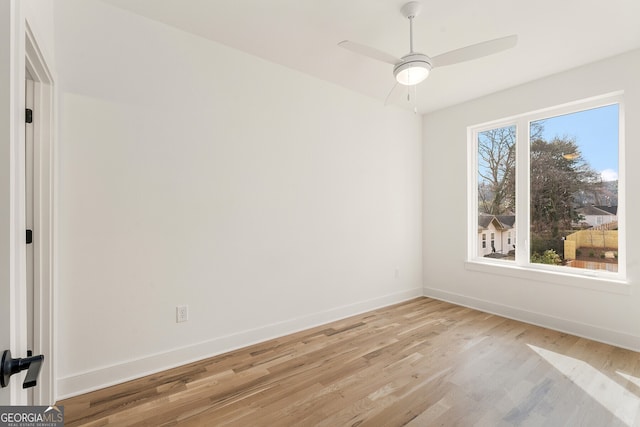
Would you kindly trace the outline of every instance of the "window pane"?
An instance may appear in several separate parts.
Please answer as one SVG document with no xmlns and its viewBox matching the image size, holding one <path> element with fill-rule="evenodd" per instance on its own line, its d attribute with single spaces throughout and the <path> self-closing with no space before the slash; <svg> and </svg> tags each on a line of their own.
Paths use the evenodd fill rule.
<svg viewBox="0 0 640 427">
<path fill-rule="evenodd" d="M 574 268 L 607 270 L 618 272 L 618 218 L 617 214 L 618 194 L 618 104 L 550 118 L 530 123 L 530 209 L 531 241 L 530 248 L 531 262 L 562 265 Z"/>
<path fill-rule="evenodd" d="M 482 236 L 479 242 L 477 255 L 481 257 L 487 257 L 511 260 L 515 260 L 515 246 L 510 240 L 515 238 L 515 158 L 516 126 L 507 126 L 478 133 L 477 139 L 478 155 L 478 234 Z M 486 243 L 487 233 L 490 234 L 490 245 Z"/>
</svg>

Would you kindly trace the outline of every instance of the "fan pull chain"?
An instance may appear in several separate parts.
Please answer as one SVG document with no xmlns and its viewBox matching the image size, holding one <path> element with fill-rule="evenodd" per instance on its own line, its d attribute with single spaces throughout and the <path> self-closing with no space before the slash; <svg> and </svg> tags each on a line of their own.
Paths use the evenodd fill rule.
<svg viewBox="0 0 640 427">
<path fill-rule="evenodd" d="M 413 110 L 414 114 L 418 114 L 417 105 L 417 85 L 412 85 L 414 86 L 407 86 L 407 102 L 411 104 L 412 99 L 413 101 Z M 413 99 L 411 96 L 411 90 L 413 87 Z"/>
</svg>

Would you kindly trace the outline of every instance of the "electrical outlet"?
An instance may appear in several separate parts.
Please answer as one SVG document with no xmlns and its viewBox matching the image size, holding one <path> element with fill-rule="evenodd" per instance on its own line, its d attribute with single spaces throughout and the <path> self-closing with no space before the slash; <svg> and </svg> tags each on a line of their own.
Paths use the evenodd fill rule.
<svg viewBox="0 0 640 427">
<path fill-rule="evenodd" d="M 179 323 L 188 321 L 188 305 L 180 305 L 176 307 L 176 322 Z"/>
</svg>

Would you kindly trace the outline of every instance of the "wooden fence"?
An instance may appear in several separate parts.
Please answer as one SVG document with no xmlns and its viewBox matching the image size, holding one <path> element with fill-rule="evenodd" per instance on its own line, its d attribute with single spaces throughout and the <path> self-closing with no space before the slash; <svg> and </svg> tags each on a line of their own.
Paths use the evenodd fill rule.
<svg viewBox="0 0 640 427">
<path fill-rule="evenodd" d="M 564 242 L 564 259 L 576 259 L 576 250 L 582 248 L 612 249 L 617 251 L 618 245 L 618 230 L 599 230 L 590 229 L 586 230 L 581 230 L 567 236 Z"/>
</svg>

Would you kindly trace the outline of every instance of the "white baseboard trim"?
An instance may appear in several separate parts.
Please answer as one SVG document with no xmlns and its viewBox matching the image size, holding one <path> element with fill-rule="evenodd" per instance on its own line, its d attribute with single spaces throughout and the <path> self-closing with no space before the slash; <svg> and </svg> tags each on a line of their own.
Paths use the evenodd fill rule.
<svg viewBox="0 0 640 427">
<path fill-rule="evenodd" d="M 424 287 L 424 296 L 475 309 L 508 318 L 547 328 L 619 347 L 638 352 L 640 348 L 640 337 L 584 323 L 518 308 L 500 304 L 485 300 L 432 288 Z"/>
<path fill-rule="evenodd" d="M 420 287 L 375 298 L 272 324 L 226 336 L 221 337 L 184 347 L 175 349 L 141 358 L 99 368 L 58 379 L 57 384 L 58 395 L 57 400 L 71 397 L 135 379 L 241 348 L 257 343 L 272 339 L 379 308 L 409 300 L 423 295 L 423 289 Z"/>
</svg>

